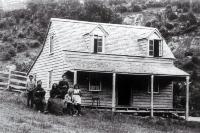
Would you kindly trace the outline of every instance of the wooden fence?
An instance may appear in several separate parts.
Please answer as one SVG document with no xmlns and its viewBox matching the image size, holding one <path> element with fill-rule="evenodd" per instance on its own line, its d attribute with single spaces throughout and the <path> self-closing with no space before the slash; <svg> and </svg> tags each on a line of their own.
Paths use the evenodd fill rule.
<svg viewBox="0 0 200 133">
<path fill-rule="evenodd" d="M 8 89 L 12 91 L 20 92 L 25 91 L 26 88 L 27 74 L 23 72 L 16 71 L 12 71 L 6 72 L 0 71 L 0 90 L 4 90 Z"/>
</svg>

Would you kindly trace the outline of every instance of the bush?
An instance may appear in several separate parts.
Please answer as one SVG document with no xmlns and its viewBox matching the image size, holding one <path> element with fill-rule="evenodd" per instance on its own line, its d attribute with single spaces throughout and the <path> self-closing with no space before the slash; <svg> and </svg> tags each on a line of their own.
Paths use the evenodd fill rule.
<svg viewBox="0 0 200 133">
<path fill-rule="evenodd" d="M 30 42 L 29 45 L 28 43 L 29 47 L 34 48 L 36 48 L 40 46 L 40 42 L 38 41 L 32 41 L 34 42 Z"/>
<path fill-rule="evenodd" d="M 127 12 L 128 12 L 128 11 L 127 7 L 122 5 L 119 5 L 115 7 L 115 11 L 118 12 L 122 13 Z"/>
<path fill-rule="evenodd" d="M 15 49 L 11 49 L 7 52 L 13 57 L 16 56 L 16 52 Z"/>
<path fill-rule="evenodd" d="M 21 32 L 18 34 L 18 38 L 25 38 L 25 34 Z"/>
<path fill-rule="evenodd" d="M 27 50 L 27 46 L 25 44 L 21 43 L 20 43 L 18 44 L 17 45 L 17 52 L 25 52 L 23 51 Z"/>
<path fill-rule="evenodd" d="M 172 30 L 174 28 L 173 24 L 167 23 L 166 22 L 165 26 L 167 29 Z"/>
<path fill-rule="evenodd" d="M 6 52 L 3 52 L 2 55 L 2 60 L 5 61 L 11 60 L 12 57 L 10 53 Z"/>
<path fill-rule="evenodd" d="M 192 57 L 192 61 L 195 65 L 196 64 L 200 65 L 200 57 L 194 56 Z"/>
<path fill-rule="evenodd" d="M 167 16 L 169 20 L 173 20 L 178 18 L 178 16 L 174 13 L 173 12 L 171 13 Z"/>
<path fill-rule="evenodd" d="M 133 2 L 129 8 L 129 12 L 138 12 L 142 11 L 142 9 L 139 5 L 135 5 Z"/>
</svg>

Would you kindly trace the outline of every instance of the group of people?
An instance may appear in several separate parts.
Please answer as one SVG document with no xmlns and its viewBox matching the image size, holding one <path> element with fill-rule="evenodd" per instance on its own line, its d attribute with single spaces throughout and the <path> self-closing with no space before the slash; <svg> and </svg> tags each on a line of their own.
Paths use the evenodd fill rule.
<svg viewBox="0 0 200 133">
<path fill-rule="evenodd" d="M 66 113 L 71 115 L 76 116 L 78 115 L 81 116 L 81 92 L 79 88 L 79 85 L 77 84 L 70 88 L 67 80 L 67 76 L 65 75 L 62 76 L 62 79 L 58 84 L 56 83 L 53 84 L 51 89 L 50 92 L 50 96 L 47 102 L 45 102 L 45 96 L 46 92 L 45 91 L 42 87 L 42 81 L 40 80 L 37 81 L 37 85 L 36 83 L 33 79 L 33 75 L 29 75 L 29 81 L 27 81 L 26 90 L 27 88 L 27 106 L 30 106 L 32 109 L 34 104 L 37 111 L 38 110 L 39 112 L 50 113 L 52 112 L 53 113 L 55 109 L 55 104 L 60 104 L 61 108 L 60 114 Z"/>
</svg>

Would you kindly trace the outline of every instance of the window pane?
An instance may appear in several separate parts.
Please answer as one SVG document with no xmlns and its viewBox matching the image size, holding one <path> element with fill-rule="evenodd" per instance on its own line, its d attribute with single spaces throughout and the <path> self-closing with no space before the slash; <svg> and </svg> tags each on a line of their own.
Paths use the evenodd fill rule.
<svg viewBox="0 0 200 133">
<path fill-rule="evenodd" d="M 149 46 L 149 50 L 153 50 L 155 48 L 153 46 Z"/>
<path fill-rule="evenodd" d="M 100 90 L 100 75 L 96 73 L 90 73 L 90 90 Z"/>
<path fill-rule="evenodd" d="M 98 42 L 97 44 L 98 40 L 99 39 L 94 39 L 94 53 L 97 53 L 97 46 Z"/>
<path fill-rule="evenodd" d="M 154 52 L 153 51 L 149 51 L 149 55 L 152 56 L 154 55 Z"/>
<path fill-rule="evenodd" d="M 102 52 L 102 47 L 98 47 L 97 52 Z"/>
</svg>

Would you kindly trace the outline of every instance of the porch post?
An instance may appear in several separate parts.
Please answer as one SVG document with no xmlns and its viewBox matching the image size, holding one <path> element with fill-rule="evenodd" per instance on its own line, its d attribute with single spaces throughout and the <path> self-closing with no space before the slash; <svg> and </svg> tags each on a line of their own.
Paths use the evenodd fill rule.
<svg viewBox="0 0 200 133">
<path fill-rule="evenodd" d="M 74 79 L 73 83 L 74 85 L 77 84 L 77 71 L 74 71 Z"/>
<path fill-rule="evenodd" d="M 154 116 L 153 111 L 153 107 L 154 109 L 153 104 L 153 95 L 154 81 L 154 75 L 151 75 L 151 103 L 150 107 L 151 111 L 151 116 L 152 118 Z"/>
<path fill-rule="evenodd" d="M 116 108 L 115 110 L 116 104 L 116 73 L 113 73 L 112 78 L 112 112 L 115 112 Z"/>
<path fill-rule="evenodd" d="M 189 76 L 187 76 L 186 79 L 186 106 L 185 119 L 188 120 L 189 114 Z"/>
</svg>

